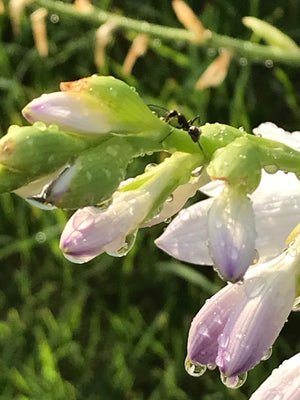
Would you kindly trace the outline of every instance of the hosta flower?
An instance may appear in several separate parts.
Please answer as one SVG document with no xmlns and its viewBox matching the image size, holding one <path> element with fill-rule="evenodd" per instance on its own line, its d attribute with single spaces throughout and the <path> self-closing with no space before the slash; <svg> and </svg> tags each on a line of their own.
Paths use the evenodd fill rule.
<svg viewBox="0 0 300 400">
<path fill-rule="evenodd" d="M 223 191 L 216 199 L 210 208 L 208 214 L 208 224 L 209 246 L 210 252 L 214 263 L 214 267 L 225 280 L 234 282 L 241 279 L 252 262 L 254 257 L 254 252 L 255 238 L 254 213 L 249 198 L 235 189 L 231 189 L 229 185 L 225 185 Z"/>
<path fill-rule="evenodd" d="M 138 190 L 140 191 L 117 192 L 113 197 L 112 203 L 106 210 L 100 210 L 93 207 L 86 207 L 75 212 L 66 225 L 62 234 L 60 242 L 60 246 L 66 257 L 74 262 L 83 263 L 90 260 L 103 252 L 108 252 L 117 255 L 118 251 L 122 256 L 130 250 L 130 244 L 134 243 L 133 237 L 138 226 L 144 221 L 151 209 L 152 205 L 152 200 L 149 192 Z M 128 243 L 129 239 L 131 243 Z"/>
<path fill-rule="evenodd" d="M 136 133 L 143 132 L 154 129 L 162 129 L 163 122 L 153 115 L 149 108 L 143 103 L 138 94 L 122 81 L 108 76 L 93 76 L 88 78 L 84 78 L 73 82 L 65 82 L 61 84 L 62 91 L 48 94 L 44 94 L 30 102 L 22 111 L 25 118 L 32 123 L 37 121 L 41 121 L 48 125 L 55 124 L 62 130 L 83 133 L 97 134 L 114 133 Z"/>
<path fill-rule="evenodd" d="M 264 262 L 279 254 L 285 246 L 285 241 L 289 233 L 300 219 L 300 183 L 296 176 L 290 173 L 286 174 L 280 171 L 274 175 L 263 173 L 260 185 L 256 191 L 250 195 L 255 216 L 256 239 L 255 248 L 260 261 Z M 169 254 L 178 259 L 196 264 L 209 265 L 213 264 L 209 248 L 209 228 L 208 213 L 214 201 L 213 197 L 197 203 L 181 211 L 164 232 L 156 241 L 157 246 Z M 283 141 L 287 140 L 289 144 L 295 147 L 300 146 L 300 134 L 296 132 L 292 134 L 288 133 L 283 134 L 274 124 L 268 123 L 256 128 L 255 132 L 265 135 L 267 130 L 269 138 L 279 139 L 281 134 Z M 206 195 L 215 197 L 219 195 L 223 188 L 223 184 L 218 182 L 212 182 L 201 189 Z M 277 171 L 274 166 L 272 173 Z"/>
<path fill-rule="evenodd" d="M 300 262 L 300 236 L 298 235 L 293 243 L 279 256 L 265 264 L 261 264 L 247 272 L 243 282 L 228 285 L 206 302 L 195 317 L 191 325 L 188 341 L 188 359 L 192 364 L 201 365 L 218 366 L 227 384 L 234 386 L 238 376 L 253 368 L 261 359 L 265 358 L 283 326 L 292 308 L 295 297 L 295 284 Z"/>
<path fill-rule="evenodd" d="M 258 389 L 254 392 L 250 398 L 250 400 L 298 400 L 300 397 L 300 353 L 299 353 L 289 359 L 284 361 L 277 369 L 273 370 L 272 374 L 268 377 Z"/>
<path fill-rule="evenodd" d="M 119 190 L 113 194 L 111 203 L 106 209 L 102 210 L 92 207 L 80 209 L 73 215 L 66 225 L 61 237 L 60 246 L 67 258 L 79 263 L 88 261 L 103 252 L 107 252 L 116 255 L 125 255 L 129 250 L 134 238 L 136 230 L 146 221 L 152 218 L 175 188 L 189 180 L 190 174 L 199 161 L 199 155 L 177 152 L 160 164 L 133 179 L 123 182 Z M 184 162 L 186 170 L 181 167 Z"/>
</svg>

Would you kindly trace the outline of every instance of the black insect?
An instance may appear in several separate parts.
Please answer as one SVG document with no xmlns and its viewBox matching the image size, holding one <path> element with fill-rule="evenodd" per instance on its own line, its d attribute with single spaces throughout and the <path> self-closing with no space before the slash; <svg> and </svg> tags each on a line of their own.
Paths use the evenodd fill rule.
<svg viewBox="0 0 300 400">
<path fill-rule="evenodd" d="M 184 114 L 180 113 L 179 112 L 175 110 L 171 110 L 167 115 L 165 118 L 165 122 L 169 122 L 176 117 L 179 125 L 178 128 L 183 129 L 185 132 L 186 130 L 193 141 L 193 142 L 198 143 L 199 147 L 200 147 L 199 139 L 201 134 L 201 129 L 198 127 L 193 125 L 198 120 L 200 123 L 200 116 L 195 117 L 193 120 L 187 120 L 187 119 Z M 171 131 L 168 136 L 173 132 Z"/>
<path fill-rule="evenodd" d="M 181 129 L 187 132 L 193 141 L 193 142 L 197 143 L 201 150 L 201 144 L 200 146 L 199 140 L 201 133 L 201 129 L 193 124 L 198 120 L 200 124 L 200 116 L 195 117 L 194 119 L 190 120 L 187 119 L 184 114 L 180 113 L 176 110 L 173 110 L 169 111 L 164 108 L 160 106 L 149 104 L 151 105 L 147 105 L 152 109 L 159 108 L 165 111 L 166 111 L 166 113 L 163 118 L 167 123 L 171 122 L 173 119 L 177 119 L 178 124 L 177 128 Z M 162 141 L 172 134 L 173 130 L 173 128 L 169 133 Z"/>
</svg>

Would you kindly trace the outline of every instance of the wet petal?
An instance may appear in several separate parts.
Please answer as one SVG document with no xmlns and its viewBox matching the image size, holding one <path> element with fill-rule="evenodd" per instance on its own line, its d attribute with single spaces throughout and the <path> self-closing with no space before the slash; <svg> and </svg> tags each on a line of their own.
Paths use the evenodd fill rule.
<svg viewBox="0 0 300 400">
<path fill-rule="evenodd" d="M 217 339 L 222 332 L 234 305 L 244 293 L 240 285 L 233 285 L 229 284 L 208 300 L 193 319 L 189 333 L 187 351 L 187 356 L 193 363 L 205 365 L 210 364 L 214 366 L 218 350 L 218 344 Z"/>
<path fill-rule="evenodd" d="M 298 400 L 300 397 L 300 353 L 287 360 L 286 360 L 276 369 L 272 373 L 263 383 L 252 395 L 249 400 Z"/>
<path fill-rule="evenodd" d="M 278 257 L 266 264 L 263 264 L 253 269 L 246 274 L 244 282 L 241 285 L 244 291 L 243 299 L 235 306 L 228 320 L 222 333 L 219 338 L 219 349 L 216 362 L 222 372 L 227 376 L 235 376 L 247 371 L 255 366 L 266 354 L 279 334 L 292 308 L 295 296 L 295 273 L 299 259 L 297 247 L 293 244 L 289 249 Z M 299 246 L 299 237 L 296 245 Z"/>
<path fill-rule="evenodd" d="M 164 232 L 155 242 L 158 247 L 170 255 L 180 260 L 196 264 L 208 265 L 212 265 L 212 260 L 208 248 L 208 224 L 207 215 L 208 211 L 214 199 L 208 199 L 193 205 L 186 209 L 180 211 L 178 215 L 168 226 Z"/>
<path fill-rule="evenodd" d="M 214 202 L 209 211 L 208 220 L 209 245 L 215 268 L 224 279 L 234 282 L 241 279 L 252 262 L 254 257 L 255 237 L 256 235 L 254 223 L 254 214 L 250 200 L 244 195 L 242 195 L 234 189 L 230 189 L 226 186 L 221 194 Z"/>
</svg>

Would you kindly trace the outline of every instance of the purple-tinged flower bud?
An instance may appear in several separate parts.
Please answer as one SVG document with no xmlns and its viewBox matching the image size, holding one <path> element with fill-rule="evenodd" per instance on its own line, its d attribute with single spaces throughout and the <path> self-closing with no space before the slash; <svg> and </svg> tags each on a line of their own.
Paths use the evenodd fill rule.
<svg viewBox="0 0 300 400">
<path fill-rule="evenodd" d="M 222 278 L 229 281 L 235 282 L 243 278 L 246 271 L 253 261 L 255 254 L 255 240 L 256 234 L 255 229 L 254 214 L 251 202 L 248 197 L 237 190 L 231 188 L 226 185 L 223 191 L 220 195 L 214 202 L 209 211 L 208 220 L 209 245 L 212 258 L 215 264 L 215 268 Z"/>
<path fill-rule="evenodd" d="M 208 365 L 206 364 L 215 365 L 215 362 L 218 351 L 217 340 L 222 332 L 234 305 L 243 295 L 242 285 L 235 285 L 229 284 L 211 298 L 207 300 L 204 305 L 193 319 L 190 329 L 188 338 L 187 357 L 195 364 Z"/>
<path fill-rule="evenodd" d="M 138 190 L 140 191 L 115 192 L 112 202 L 105 211 L 92 207 L 86 207 L 75 212 L 66 225 L 61 237 L 60 246 L 65 256 L 73 262 L 80 263 L 87 262 L 103 252 L 106 252 L 121 256 L 127 254 L 134 242 L 132 239 L 137 228 L 147 216 L 151 208 L 152 204 L 150 192 Z"/>
<path fill-rule="evenodd" d="M 25 118 L 32 123 L 37 121 L 41 121 L 48 125 L 55 124 L 62 130 L 80 133 L 97 134 L 115 133 L 128 134 L 137 133 L 154 130 L 160 131 L 165 129 L 165 123 L 155 116 L 143 102 L 137 93 L 125 83 L 119 80 L 109 76 L 93 76 L 72 82 L 65 82 L 61 83 L 61 92 L 56 92 L 44 95 L 31 101 L 22 111 Z"/>
<path fill-rule="evenodd" d="M 300 353 L 299 353 L 289 359 L 284 361 L 277 369 L 274 369 L 272 373 L 263 383 L 252 395 L 249 400 L 298 400 L 300 397 Z"/>
<path fill-rule="evenodd" d="M 217 365 L 221 372 L 223 382 L 229 387 L 239 387 L 245 378 L 245 373 L 251 369 L 269 354 L 270 349 L 287 319 L 292 308 L 295 296 L 295 286 L 300 256 L 300 234 L 281 255 L 267 263 L 254 267 L 246 273 L 244 281 L 233 284 L 229 284 L 205 303 L 192 322 L 188 339 L 188 359 L 195 365 L 206 365 L 210 367 Z"/>
</svg>

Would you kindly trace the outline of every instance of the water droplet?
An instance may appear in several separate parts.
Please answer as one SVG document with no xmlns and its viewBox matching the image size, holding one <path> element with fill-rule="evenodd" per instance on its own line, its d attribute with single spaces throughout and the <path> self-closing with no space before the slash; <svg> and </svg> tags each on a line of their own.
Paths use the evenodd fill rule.
<svg viewBox="0 0 300 400">
<path fill-rule="evenodd" d="M 229 337 L 228 335 L 224 335 L 224 333 L 223 333 L 219 336 L 218 341 L 218 343 L 221 348 L 226 348 L 228 345 L 229 341 Z"/>
<path fill-rule="evenodd" d="M 210 364 L 207 364 L 207 369 L 208 369 L 212 371 L 212 370 L 216 369 L 216 364 L 212 363 L 208 363 Z"/>
<path fill-rule="evenodd" d="M 184 364 L 186 372 L 190 375 L 194 377 L 198 377 L 203 375 L 205 372 L 207 368 L 205 365 L 194 363 L 190 360 L 188 356 L 187 356 Z"/>
<path fill-rule="evenodd" d="M 124 245 L 119 249 L 115 252 L 107 252 L 108 255 L 115 257 L 122 257 L 127 255 L 134 245 L 136 238 L 137 234 L 137 230 L 127 235 L 125 241 Z"/>
<path fill-rule="evenodd" d="M 212 57 L 216 55 L 217 51 L 215 48 L 208 48 L 207 51 L 208 56 L 211 56 Z"/>
<path fill-rule="evenodd" d="M 199 177 L 201 174 L 202 170 L 202 166 L 198 167 L 192 171 L 191 175 L 193 176 L 191 177 Z"/>
<path fill-rule="evenodd" d="M 247 372 L 244 373 L 236 376 L 228 377 L 221 373 L 221 380 L 224 385 L 229 388 L 233 389 L 237 389 L 242 386 L 245 382 L 247 378 Z"/>
<path fill-rule="evenodd" d="M 292 311 L 298 312 L 299 310 L 300 312 L 300 296 L 296 297 L 296 298 L 293 305 Z"/>
<path fill-rule="evenodd" d="M 266 361 L 267 360 L 271 357 L 272 353 L 272 347 L 270 347 L 264 354 L 261 359 L 262 361 Z"/>
<path fill-rule="evenodd" d="M 265 286 L 265 279 L 261 277 L 254 277 L 256 278 L 251 278 L 244 281 L 245 288 L 245 292 L 247 296 L 249 299 L 254 298 L 261 294 L 262 291 Z"/>
<path fill-rule="evenodd" d="M 165 203 L 171 203 L 174 199 L 174 197 L 172 193 L 169 197 L 168 195 L 168 197 L 165 201 L 167 202 Z"/>
<path fill-rule="evenodd" d="M 287 251 L 288 249 L 288 254 L 292 257 L 296 257 L 298 253 L 297 248 L 295 245 L 295 241 L 293 240 L 289 245 Z"/>
<path fill-rule="evenodd" d="M 36 241 L 39 243 L 44 243 L 46 241 L 47 237 L 45 233 L 40 231 L 41 232 L 37 232 L 35 236 Z"/>
<path fill-rule="evenodd" d="M 254 249 L 254 253 L 252 261 L 252 264 L 257 264 L 259 260 L 259 253 L 257 249 Z"/>
<path fill-rule="evenodd" d="M 40 199 L 38 199 L 33 197 L 31 198 L 26 198 L 26 201 L 32 205 L 43 210 L 53 210 L 57 208 L 57 207 L 49 203 L 45 203 L 42 198 Z"/>
<path fill-rule="evenodd" d="M 241 57 L 239 60 L 240 65 L 243 67 L 244 67 L 248 65 L 248 61 L 245 57 Z"/>
<path fill-rule="evenodd" d="M 270 60 L 266 60 L 265 62 L 265 66 L 268 68 L 272 68 L 274 65 L 273 61 L 269 59 Z"/>
<path fill-rule="evenodd" d="M 165 219 L 164 218 L 164 223 L 168 224 L 173 220 L 171 219 L 173 218 L 169 217 Z"/>
<path fill-rule="evenodd" d="M 49 125 L 48 129 L 52 132 L 58 132 L 59 130 L 59 129 L 58 125 L 54 124 L 50 124 L 52 125 Z"/>
<path fill-rule="evenodd" d="M 246 129 L 242 126 L 240 126 L 239 129 L 241 132 L 244 132 L 245 130 Z"/>
<path fill-rule="evenodd" d="M 45 131 L 47 128 L 46 124 L 44 122 L 38 121 L 34 123 L 33 126 L 40 130 Z"/>
<path fill-rule="evenodd" d="M 275 174 L 278 170 L 279 169 L 278 166 L 274 165 L 267 165 L 263 167 L 265 168 L 264 169 L 267 173 L 271 174 Z"/>
<path fill-rule="evenodd" d="M 50 22 L 55 24 L 56 23 L 60 22 L 59 21 L 59 16 L 56 14 L 51 14 L 50 17 Z"/>
<path fill-rule="evenodd" d="M 86 257 L 77 258 L 66 253 L 63 253 L 64 257 L 69 261 L 73 263 L 80 264 L 82 264 L 89 261 L 91 258 L 90 256 L 85 258 Z"/>
</svg>

